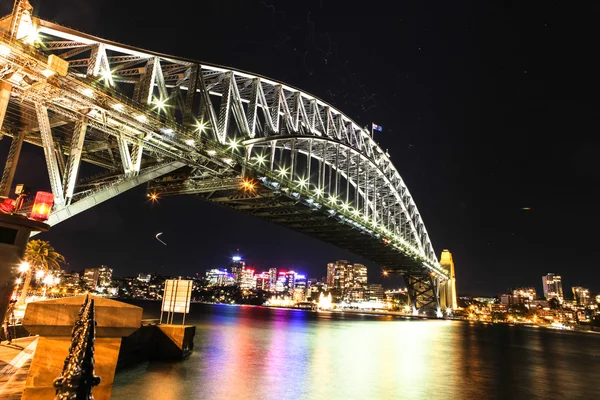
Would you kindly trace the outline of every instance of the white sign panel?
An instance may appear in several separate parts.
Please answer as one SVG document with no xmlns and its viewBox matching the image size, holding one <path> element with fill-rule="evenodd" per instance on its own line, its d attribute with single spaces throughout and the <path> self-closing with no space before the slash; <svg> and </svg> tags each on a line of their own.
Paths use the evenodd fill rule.
<svg viewBox="0 0 600 400">
<path fill-rule="evenodd" d="M 164 289 L 162 309 L 163 312 L 180 313 L 189 313 L 192 289 L 192 280 L 166 280 Z"/>
</svg>

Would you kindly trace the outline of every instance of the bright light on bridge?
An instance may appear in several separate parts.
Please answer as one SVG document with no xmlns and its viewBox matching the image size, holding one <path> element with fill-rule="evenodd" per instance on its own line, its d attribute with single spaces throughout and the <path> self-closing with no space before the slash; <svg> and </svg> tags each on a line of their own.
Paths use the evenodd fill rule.
<svg viewBox="0 0 600 400">
<path fill-rule="evenodd" d="M 204 133 L 206 129 L 206 125 L 205 124 L 203 121 L 196 121 L 196 131 L 200 133 Z"/>
<path fill-rule="evenodd" d="M 307 187 L 308 185 L 308 180 L 303 178 L 299 178 L 298 181 L 298 186 L 303 189 Z"/>
<path fill-rule="evenodd" d="M 244 179 L 242 182 L 242 186 L 245 192 L 248 191 L 253 192 L 255 189 L 255 185 L 252 180 Z"/>
<path fill-rule="evenodd" d="M 236 151 L 238 149 L 239 145 L 239 141 L 235 139 L 230 139 L 228 146 L 228 149 L 232 151 Z"/>
<path fill-rule="evenodd" d="M 9 47 L 3 44 L 0 44 L 0 56 L 6 56 L 10 55 L 11 51 Z"/>
<path fill-rule="evenodd" d="M 286 177 L 288 173 L 287 169 L 282 167 L 280 167 L 278 171 L 277 171 L 280 177 Z"/>
<path fill-rule="evenodd" d="M 260 166 L 263 166 L 265 164 L 266 158 L 265 156 L 261 155 L 256 155 L 255 158 Z"/>
<path fill-rule="evenodd" d="M 164 111 L 167 105 L 166 102 L 168 100 L 164 99 L 155 97 L 153 103 L 155 106 L 156 107 L 153 109 L 157 109 L 160 111 Z"/>
</svg>

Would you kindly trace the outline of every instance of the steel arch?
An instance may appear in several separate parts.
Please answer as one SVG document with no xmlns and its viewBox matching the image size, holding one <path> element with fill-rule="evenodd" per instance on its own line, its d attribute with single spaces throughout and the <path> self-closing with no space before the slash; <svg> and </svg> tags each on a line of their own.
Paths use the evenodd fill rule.
<svg viewBox="0 0 600 400">
<path fill-rule="evenodd" d="M 14 138 L 24 135 L 19 127 L 25 114 L 41 128 L 25 133 L 23 140 L 43 147 L 56 203 L 62 206 L 54 212 L 56 223 L 121 192 L 109 190 L 111 186 L 129 187 L 157 177 L 157 173 L 171 173 L 177 165 L 190 166 L 201 179 L 230 179 L 251 170 L 261 173 L 272 182 L 279 180 L 270 163 L 268 169 L 256 164 L 257 148 L 288 154 L 291 167 L 301 159 L 314 160 L 330 170 L 325 196 L 337 197 L 343 191 L 348 201 L 327 204 L 332 211 L 378 235 L 390 239 L 393 245 L 437 274 L 445 277 L 448 273 L 440 267 L 422 218 L 405 183 L 388 156 L 370 136 L 369 132 L 337 109 L 316 97 L 284 83 L 244 71 L 144 50 L 96 37 L 40 19 L 20 20 L 6 18 L 0 21 L 0 29 L 4 30 L 2 41 L 12 52 L 0 56 L 3 69 L 1 80 L 11 85 L 9 93 L 21 103 L 8 102 L 3 133 Z M 77 193 L 73 188 L 80 161 L 93 163 L 107 169 L 108 173 L 91 181 L 79 183 Z M 27 24 L 44 38 L 44 47 L 36 50 L 19 37 L 16 25 Z M 69 74 L 47 76 L 50 55 L 58 56 L 69 63 Z M 292 181 L 279 183 L 309 198 L 315 194 L 310 186 L 306 192 Z M 350 209 L 350 199 L 368 220 L 360 220 Z M 26 75 L 34 84 L 29 86 L 15 80 L 15 74 Z M 311 161 L 304 165 L 305 174 L 311 169 Z M 307 185 L 315 186 L 309 173 Z M 317 190 L 326 186 L 317 180 Z M 3 179 L 3 186 L 10 185 L 10 180 Z"/>
</svg>

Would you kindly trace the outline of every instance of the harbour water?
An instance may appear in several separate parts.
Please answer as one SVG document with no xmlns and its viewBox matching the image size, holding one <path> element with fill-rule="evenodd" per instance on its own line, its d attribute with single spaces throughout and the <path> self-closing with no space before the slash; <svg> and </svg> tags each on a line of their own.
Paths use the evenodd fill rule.
<svg viewBox="0 0 600 400">
<path fill-rule="evenodd" d="M 470 324 L 465 322 L 429 320 L 404 320 L 391 316 L 372 316 L 239 306 L 193 304 L 186 322 L 197 326 L 194 353 L 187 361 L 172 363 L 151 362 L 117 372 L 112 399 L 157 399 L 164 400 L 187 399 L 412 399 L 587 399 L 600 398 L 600 386 L 597 381 L 600 365 L 600 335 L 568 332 L 521 326 Z M 143 302 L 145 318 L 156 318 L 159 313 L 159 303 Z"/>
</svg>

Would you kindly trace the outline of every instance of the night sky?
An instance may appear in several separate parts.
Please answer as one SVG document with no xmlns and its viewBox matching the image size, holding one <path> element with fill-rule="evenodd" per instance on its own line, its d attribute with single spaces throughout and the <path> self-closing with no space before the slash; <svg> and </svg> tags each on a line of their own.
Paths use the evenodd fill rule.
<svg viewBox="0 0 600 400">
<path fill-rule="evenodd" d="M 38 17 L 111 40 L 164 53 L 235 67 L 280 80 L 313 94 L 334 105 L 363 126 L 375 121 L 384 128 L 375 138 L 388 152 L 414 197 L 438 255 L 447 247 L 454 255 L 459 294 L 494 295 L 511 287 L 534 286 L 541 292 L 541 275 L 552 271 L 563 276 L 565 294 L 570 295 L 571 285 L 583 285 L 600 292 L 597 246 L 599 165 L 597 60 L 599 31 L 593 8 L 578 2 L 536 1 L 473 2 L 453 1 L 288 1 L 260 0 L 171 1 L 158 8 L 148 1 L 45 1 L 31 1 Z M 164 198 L 152 205 L 145 198 L 145 187 L 140 187 L 60 224 L 38 237 L 48 240 L 69 260 L 68 270 L 108 264 L 119 276 L 148 272 L 178 275 L 200 272 L 213 267 L 226 267 L 235 249 L 259 270 L 270 267 L 291 268 L 307 272 L 310 277 L 323 277 L 327 262 L 342 259 L 368 264 L 370 281 L 396 285 L 399 281 L 382 280 L 379 267 L 352 254 L 281 227 L 189 197 Z M 16 183 L 31 183 L 35 190 L 49 189 L 41 150 L 25 144 Z M 10 140 L 0 140 L 0 161 L 3 165 Z M 13 2 L 3 1 L 0 13 L 9 14 Z M 159 231 L 167 247 L 154 238 Z"/>
</svg>

